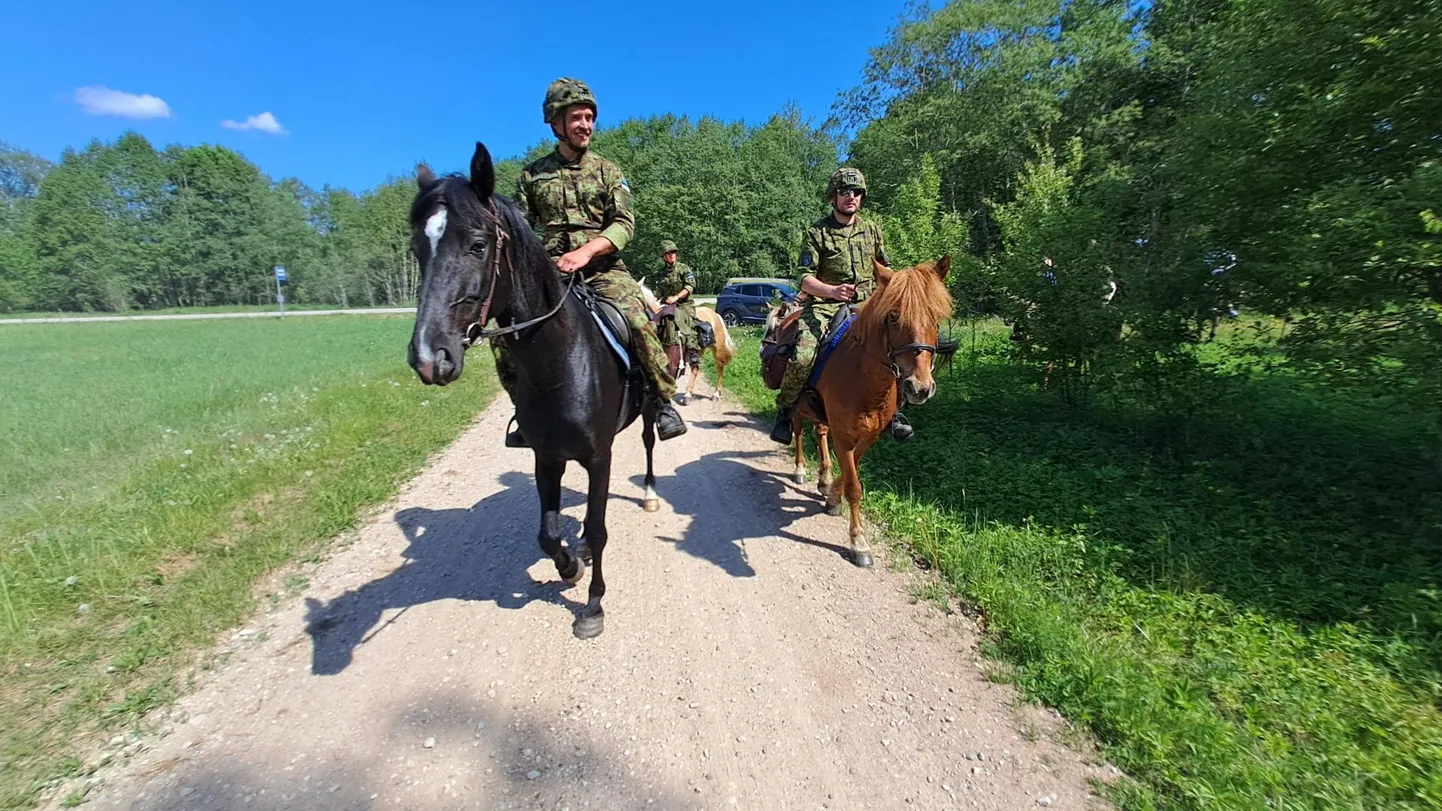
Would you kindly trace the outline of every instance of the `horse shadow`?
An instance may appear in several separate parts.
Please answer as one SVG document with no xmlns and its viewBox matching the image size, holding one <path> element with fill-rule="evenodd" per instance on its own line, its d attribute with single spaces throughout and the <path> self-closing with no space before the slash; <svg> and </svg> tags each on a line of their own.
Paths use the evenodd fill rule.
<svg viewBox="0 0 1442 811">
<path fill-rule="evenodd" d="M 733 577 L 753 577 L 757 574 L 746 553 L 747 541 L 768 542 L 778 538 L 820 547 L 845 558 L 849 551 L 844 547 L 827 543 L 784 529 L 792 523 L 825 510 L 820 498 L 815 492 L 801 490 L 779 473 L 749 464 L 744 460 L 774 457 L 774 451 L 718 451 L 678 466 L 672 480 L 688 484 L 666 489 L 661 494 L 673 511 L 691 519 L 682 537 L 657 536 L 683 553 L 708 561 Z M 639 475 L 632 482 L 641 483 Z"/>
<path fill-rule="evenodd" d="M 403 566 L 354 590 L 349 590 L 327 602 L 307 597 L 306 633 L 312 638 L 312 675 L 336 675 L 350 665 L 356 649 L 396 620 L 398 613 L 377 628 L 385 611 L 442 600 L 489 601 L 504 609 L 519 609 L 538 599 L 576 612 L 585 604 L 569 599 L 564 592 L 573 587 L 557 580 L 536 581 L 526 571 L 544 556 L 534 538 L 540 510 L 532 477 L 516 472 L 501 474 L 499 480 L 506 488 L 466 508 L 436 510 L 414 507 L 395 512 L 393 519 L 409 541 Z M 581 526 L 575 518 L 562 514 L 562 537 L 578 538 Z M 585 503 L 585 494 L 563 488 L 562 509 Z"/>
</svg>

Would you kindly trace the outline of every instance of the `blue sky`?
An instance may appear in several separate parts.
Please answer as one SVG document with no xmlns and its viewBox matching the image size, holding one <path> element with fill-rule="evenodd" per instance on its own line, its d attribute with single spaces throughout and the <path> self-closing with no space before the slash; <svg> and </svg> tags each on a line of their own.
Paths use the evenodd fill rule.
<svg viewBox="0 0 1442 811">
<path fill-rule="evenodd" d="M 600 100 L 602 124 L 664 112 L 758 123 L 790 101 L 817 123 L 825 119 L 838 92 L 858 83 L 869 49 L 882 43 L 904 9 L 903 0 L 834 0 L 828 4 L 735 0 L 725 3 L 646 2 L 603 4 L 495 2 L 390 4 L 301 0 L 206 3 L 202 2 L 51 1 L 12 4 L 0 49 L 0 140 L 56 160 L 62 149 L 135 129 L 157 145 L 217 143 L 239 150 L 274 178 L 295 176 L 316 187 L 328 184 L 363 190 L 409 170 L 418 159 L 445 170 L 462 168 L 478 138 L 500 157 L 516 155 L 546 136 L 539 105 L 549 80 L 569 74 L 589 82 Z"/>
</svg>

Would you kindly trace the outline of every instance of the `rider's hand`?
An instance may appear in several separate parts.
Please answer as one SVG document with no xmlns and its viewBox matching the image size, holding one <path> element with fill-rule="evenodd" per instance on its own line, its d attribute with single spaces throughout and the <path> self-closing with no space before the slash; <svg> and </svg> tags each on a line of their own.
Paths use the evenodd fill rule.
<svg viewBox="0 0 1442 811">
<path fill-rule="evenodd" d="M 850 301 L 854 300 L 856 293 L 856 286 L 852 284 L 833 285 L 832 292 L 832 298 L 843 301 Z"/>
<path fill-rule="evenodd" d="M 572 273 L 582 268 L 589 262 L 590 258 L 589 252 L 583 247 L 564 254 L 558 259 L 556 263 L 559 270 L 564 273 Z"/>
</svg>

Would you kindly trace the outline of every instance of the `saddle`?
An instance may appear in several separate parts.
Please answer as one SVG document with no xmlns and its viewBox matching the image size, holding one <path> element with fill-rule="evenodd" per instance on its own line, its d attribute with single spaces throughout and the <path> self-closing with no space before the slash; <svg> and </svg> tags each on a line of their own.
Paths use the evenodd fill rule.
<svg viewBox="0 0 1442 811">
<path fill-rule="evenodd" d="M 794 355 L 799 336 L 801 307 L 793 303 L 781 305 L 768 319 L 769 326 L 762 341 L 761 356 L 763 380 L 768 388 L 774 390 L 780 389 L 787 364 Z M 829 324 L 822 339 L 811 377 L 813 383 L 830 350 L 848 326 L 857 309 L 853 305 L 840 308 Z"/>
<path fill-rule="evenodd" d="M 577 284 L 571 287 L 573 293 L 599 326 L 611 349 L 621 364 L 623 383 L 622 401 L 623 405 L 618 416 L 617 434 L 638 417 L 644 405 L 646 385 L 640 365 L 633 356 L 631 351 L 633 334 L 629 324 L 621 310 L 614 302 L 599 295 L 587 284 Z"/>
</svg>

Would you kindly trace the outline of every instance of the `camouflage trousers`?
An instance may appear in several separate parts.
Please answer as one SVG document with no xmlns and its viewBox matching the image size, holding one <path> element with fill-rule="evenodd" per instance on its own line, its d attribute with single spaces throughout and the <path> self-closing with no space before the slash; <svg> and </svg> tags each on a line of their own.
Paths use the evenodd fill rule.
<svg viewBox="0 0 1442 811">
<path fill-rule="evenodd" d="M 595 274 L 584 280 L 595 292 L 617 305 L 631 328 L 632 336 L 632 355 L 663 400 L 669 402 L 676 394 L 676 384 L 668 372 L 668 360 L 661 342 L 651 321 L 639 284 L 621 267 Z M 490 344 L 495 358 L 498 379 L 515 402 L 514 389 L 518 376 L 512 360 L 502 344 L 491 340 Z"/>
<path fill-rule="evenodd" d="M 663 346 L 669 347 L 679 345 L 685 350 L 690 350 L 699 348 L 696 332 L 696 317 L 694 307 L 687 307 L 677 304 L 675 317 L 662 318 L 659 322 L 658 333 Z"/>
<path fill-rule="evenodd" d="M 838 304 L 804 306 L 798 326 L 796 350 L 788 362 L 776 400 L 777 407 L 783 409 L 792 406 L 801 394 L 811 374 L 818 347 L 831 320 L 839 308 Z"/>
</svg>

